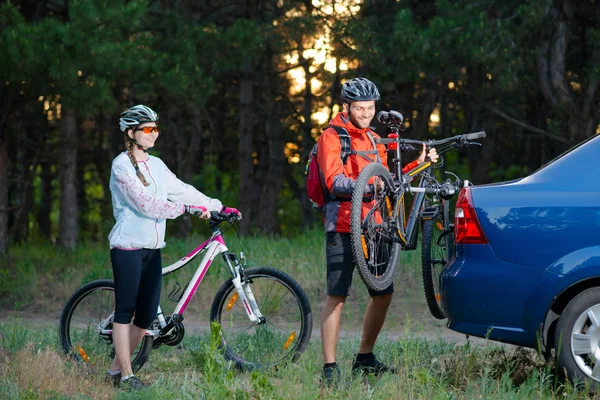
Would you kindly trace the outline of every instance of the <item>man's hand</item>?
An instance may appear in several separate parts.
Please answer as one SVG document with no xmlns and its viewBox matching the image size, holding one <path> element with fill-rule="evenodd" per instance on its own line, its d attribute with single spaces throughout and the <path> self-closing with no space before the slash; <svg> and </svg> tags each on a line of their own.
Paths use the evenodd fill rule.
<svg viewBox="0 0 600 400">
<path fill-rule="evenodd" d="M 379 196 L 381 193 L 385 188 L 385 184 L 383 180 L 378 177 L 375 178 L 374 186 L 376 195 Z"/>
<path fill-rule="evenodd" d="M 199 218 L 204 219 L 206 220 L 210 218 L 210 213 L 207 209 L 206 207 L 202 206 L 189 205 L 185 205 L 185 212 L 189 214 L 194 216 L 198 216 Z"/>
<path fill-rule="evenodd" d="M 430 157 L 428 158 L 434 163 L 436 163 L 439 157 L 435 148 L 431 148 L 428 153 L 425 144 L 423 144 L 422 152 L 421 153 L 417 160 L 420 163 L 424 162 L 426 157 Z"/>
</svg>

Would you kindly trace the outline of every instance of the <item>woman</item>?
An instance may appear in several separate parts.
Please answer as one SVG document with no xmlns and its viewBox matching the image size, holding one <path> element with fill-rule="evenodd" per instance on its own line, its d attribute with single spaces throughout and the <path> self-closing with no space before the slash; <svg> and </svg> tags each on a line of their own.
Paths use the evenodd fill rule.
<svg viewBox="0 0 600 400">
<path fill-rule="evenodd" d="M 224 207 L 218 199 L 210 198 L 178 179 L 159 158 L 147 154 L 154 144 L 159 135 L 157 114 L 147 106 L 137 104 L 120 115 L 120 130 L 125 133 L 126 150 L 113 160 L 111 171 L 110 186 L 115 224 L 109 235 L 110 252 L 115 284 L 115 315 L 113 327 L 113 339 L 115 350 L 115 358 L 108 371 L 109 381 L 133 389 L 146 387 L 132 372 L 130 357 L 156 316 L 160 295 L 162 276 L 162 266 L 160 250 L 166 244 L 164 240 L 166 219 L 173 219 L 186 213 L 208 220 L 211 211 L 219 211 L 241 215 L 237 209 Z"/>
</svg>

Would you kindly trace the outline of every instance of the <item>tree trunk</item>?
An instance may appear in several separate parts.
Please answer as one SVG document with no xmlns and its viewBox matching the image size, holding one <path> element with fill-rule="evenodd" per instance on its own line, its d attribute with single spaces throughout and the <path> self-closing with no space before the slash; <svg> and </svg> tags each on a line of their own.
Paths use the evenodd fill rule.
<svg viewBox="0 0 600 400">
<path fill-rule="evenodd" d="M 435 108 L 439 90 L 437 83 L 437 78 L 435 79 L 428 79 L 428 85 L 426 88 L 425 98 L 422 104 L 422 108 L 414 125 L 412 131 L 415 139 L 426 139 L 429 135 L 429 122 L 431 114 Z"/>
<path fill-rule="evenodd" d="M 573 8 L 569 0 L 556 1 L 552 0 L 547 0 L 547 5 L 544 17 L 544 23 L 540 40 L 537 49 L 538 70 L 541 90 L 546 100 L 553 108 L 560 107 L 562 114 L 562 119 L 567 122 L 568 130 L 568 140 L 571 146 L 595 133 L 596 127 L 593 105 L 594 98 L 598 87 L 598 79 L 591 78 L 578 96 L 571 88 L 566 66 L 568 46 L 569 28 L 573 21 Z"/>
<path fill-rule="evenodd" d="M 312 74 L 310 70 L 310 65 L 302 55 L 303 51 L 299 51 L 299 61 L 303 66 L 306 78 L 305 83 L 302 114 L 304 120 L 302 126 L 302 145 L 301 160 L 306 161 L 308 158 L 309 154 L 313 147 L 315 142 L 312 136 L 312 120 L 313 98 L 311 87 Z M 305 187 L 303 187 L 301 194 L 298 198 L 301 204 L 303 226 L 307 227 L 314 222 L 315 213 Z"/>
<path fill-rule="evenodd" d="M 468 162 L 470 173 L 470 180 L 475 184 L 482 184 L 490 182 L 490 166 L 495 155 L 494 136 L 493 132 L 489 132 L 481 148 L 478 146 L 470 146 L 467 151 L 468 157 Z M 469 124 L 469 132 L 483 131 L 480 116 L 480 111 L 476 109 L 471 112 Z M 461 179 L 465 179 L 467 177 L 460 177 Z"/>
<path fill-rule="evenodd" d="M 254 178 L 253 141 L 254 116 L 253 111 L 253 101 L 254 95 L 252 77 L 252 65 L 246 64 L 243 68 L 244 75 L 241 80 L 240 85 L 240 115 L 239 138 L 239 169 L 240 183 L 239 208 L 244 216 L 239 228 L 244 235 L 250 233 L 252 221 L 255 218 L 254 211 L 259 206 L 255 203 L 257 188 Z"/>
<path fill-rule="evenodd" d="M 193 118 L 191 123 L 184 124 L 182 120 L 178 126 L 182 127 L 188 125 L 191 127 L 185 130 L 189 137 L 184 140 L 179 141 L 184 144 L 184 148 L 178 150 L 178 154 L 179 166 L 178 170 L 180 179 L 184 182 L 190 184 L 195 174 L 198 169 L 198 165 L 202 165 L 201 150 L 201 145 L 203 141 L 203 127 L 201 113 L 199 107 L 194 105 L 192 111 Z M 191 218 L 180 218 L 177 225 L 178 229 L 177 234 L 180 237 L 188 237 L 192 229 Z M 210 197 L 214 197 L 215 193 L 204 193 Z M 204 192 L 203 188 L 198 188 L 200 191 Z"/>
<path fill-rule="evenodd" d="M 61 139 L 60 182 L 60 206 L 59 229 L 59 245 L 68 250 L 73 250 L 78 242 L 78 205 L 77 188 L 78 144 L 76 116 L 74 110 L 68 110 L 63 113 L 60 128 Z"/>
<path fill-rule="evenodd" d="M 52 180 L 53 178 L 50 164 L 47 160 L 41 163 L 40 182 L 40 205 L 37 216 L 40 233 L 43 238 L 50 239 L 51 233 L 51 218 L 50 220 L 52 201 Z"/>
<path fill-rule="evenodd" d="M 7 141 L 3 139 L 0 131 L 0 254 L 4 255 L 8 253 L 9 233 L 8 224 L 9 226 L 9 215 L 8 211 L 9 205 L 8 192 L 10 159 L 7 150 Z"/>
<path fill-rule="evenodd" d="M 12 175 L 15 182 L 13 187 L 14 191 L 13 224 L 12 222 L 11 233 L 14 243 L 19 243 L 27 240 L 29 232 L 29 213 L 33 206 L 32 181 L 30 166 L 30 162 L 32 158 L 26 148 L 22 148 L 16 162 Z"/>
<path fill-rule="evenodd" d="M 279 113 L 272 104 L 269 108 L 272 112 L 268 113 L 265 129 L 267 137 L 268 149 L 268 154 L 266 158 L 267 166 L 263 182 L 259 204 L 258 215 L 256 225 L 259 230 L 265 233 L 279 233 L 279 227 L 277 217 L 277 210 L 278 196 L 281 188 L 283 177 L 285 164 L 283 129 L 278 117 Z M 269 101 L 273 103 L 274 99 Z"/>
</svg>

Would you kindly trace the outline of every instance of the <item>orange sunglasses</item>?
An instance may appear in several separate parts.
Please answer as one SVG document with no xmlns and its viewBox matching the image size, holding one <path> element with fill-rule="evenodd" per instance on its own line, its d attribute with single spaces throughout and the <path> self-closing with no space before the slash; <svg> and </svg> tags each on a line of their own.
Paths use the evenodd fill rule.
<svg viewBox="0 0 600 400">
<path fill-rule="evenodd" d="M 143 131 L 144 134 L 149 134 L 153 132 L 159 132 L 159 127 L 157 126 L 145 126 L 147 127 L 137 128 L 136 131 Z"/>
</svg>

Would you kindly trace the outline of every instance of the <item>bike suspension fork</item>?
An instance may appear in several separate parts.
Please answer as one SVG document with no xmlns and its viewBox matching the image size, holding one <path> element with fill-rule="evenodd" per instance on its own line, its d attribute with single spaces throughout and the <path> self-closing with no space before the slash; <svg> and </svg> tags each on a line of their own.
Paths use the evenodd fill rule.
<svg viewBox="0 0 600 400">
<path fill-rule="evenodd" d="M 237 296 L 242 303 L 249 319 L 253 322 L 260 323 L 264 323 L 265 319 L 260 311 L 248 281 L 244 274 L 244 270 L 237 257 L 233 254 L 226 252 L 223 255 L 224 259 L 228 266 L 232 275 L 232 282 L 237 292 Z M 237 301 L 236 297 L 233 301 Z"/>
</svg>

